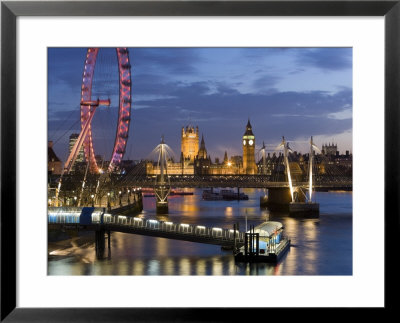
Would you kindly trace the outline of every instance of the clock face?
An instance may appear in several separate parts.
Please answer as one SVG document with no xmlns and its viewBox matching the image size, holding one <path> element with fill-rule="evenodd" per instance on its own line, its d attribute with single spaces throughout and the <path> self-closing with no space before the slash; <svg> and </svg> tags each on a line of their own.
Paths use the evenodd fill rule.
<svg viewBox="0 0 400 323">
<path fill-rule="evenodd" d="M 243 145 L 246 145 L 246 140 L 243 140 Z"/>
<path fill-rule="evenodd" d="M 253 140 L 249 140 L 249 145 L 253 145 Z"/>
</svg>

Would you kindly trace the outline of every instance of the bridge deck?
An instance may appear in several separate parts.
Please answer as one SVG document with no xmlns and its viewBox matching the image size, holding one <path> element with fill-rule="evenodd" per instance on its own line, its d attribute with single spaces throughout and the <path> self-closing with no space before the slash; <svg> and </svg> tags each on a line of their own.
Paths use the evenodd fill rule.
<svg viewBox="0 0 400 323">
<path fill-rule="evenodd" d="M 178 188 L 189 188 L 230 187 L 253 188 L 272 188 L 289 187 L 288 181 L 274 181 L 273 177 L 269 175 L 169 175 L 170 186 Z M 341 176 L 336 176 L 328 179 L 324 178 L 316 178 L 314 181 L 313 187 L 317 188 L 336 189 L 352 188 L 352 178 Z M 148 187 L 154 187 L 155 183 L 155 176 L 139 176 L 131 177 L 127 176 L 121 179 L 114 185 L 117 187 L 133 186 Z M 307 178 L 305 178 L 301 181 L 293 180 L 293 186 L 308 187 L 309 183 Z"/>
</svg>

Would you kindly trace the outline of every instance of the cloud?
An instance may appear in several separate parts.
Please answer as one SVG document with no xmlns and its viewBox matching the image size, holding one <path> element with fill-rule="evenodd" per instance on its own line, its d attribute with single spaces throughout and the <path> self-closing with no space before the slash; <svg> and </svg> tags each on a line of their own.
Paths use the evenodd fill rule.
<svg viewBox="0 0 400 323">
<path fill-rule="evenodd" d="M 180 75 L 191 74 L 197 71 L 196 65 L 201 59 L 195 48 L 134 48 L 130 50 L 130 56 L 133 69 L 133 73 L 137 70 L 142 71 L 149 71 L 147 70 L 155 71 L 159 73 L 166 72 Z M 140 62 L 140 64 L 135 64 L 136 62 Z"/>
<path fill-rule="evenodd" d="M 352 48 L 316 48 L 318 49 L 298 50 L 296 59 L 297 63 L 301 66 L 310 66 L 318 68 L 323 70 L 330 71 L 348 69 L 352 67 Z"/>
<path fill-rule="evenodd" d="M 281 78 L 276 76 L 270 75 L 265 75 L 267 76 L 263 76 L 257 79 L 253 82 L 253 87 L 257 89 L 260 89 L 264 91 L 270 91 L 271 89 Z"/>
</svg>

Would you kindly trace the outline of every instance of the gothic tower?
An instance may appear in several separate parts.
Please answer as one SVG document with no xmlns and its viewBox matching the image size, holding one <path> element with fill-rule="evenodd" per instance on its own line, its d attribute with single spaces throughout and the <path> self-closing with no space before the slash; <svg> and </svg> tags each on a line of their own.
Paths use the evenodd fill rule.
<svg viewBox="0 0 400 323">
<path fill-rule="evenodd" d="M 210 174 L 209 173 L 210 168 L 211 164 L 211 158 L 207 156 L 207 152 L 203 135 L 202 136 L 200 148 L 198 151 L 198 154 L 195 159 L 194 166 L 194 170 L 195 174 L 202 175 Z"/>
<path fill-rule="evenodd" d="M 243 136 L 243 172 L 246 174 L 255 174 L 258 172 L 256 171 L 257 167 L 255 161 L 255 139 L 254 135 L 252 131 L 252 127 L 249 120 L 246 126 L 246 130 Z"/>
<path fill-rule="evenodd" d="M 203 134 L 202 137 L 200 148 L 198 151 L 198 156 L 197 154 L 198 159 L 207 159 L 207 151 L 206 149 Z"/>
<path fill-rule="evenodd" d="M 186 130 L 183 126 L 182 128 L 181 141 L 181 152 L 183 156 L 184 159 L 189 159 L 191 163 L 192 162 L 193 162 L 198 153 L 199 147 L 199 134 L 198 127 L 194 128 L 193 126 L 186 126 Z"/>
</svg>

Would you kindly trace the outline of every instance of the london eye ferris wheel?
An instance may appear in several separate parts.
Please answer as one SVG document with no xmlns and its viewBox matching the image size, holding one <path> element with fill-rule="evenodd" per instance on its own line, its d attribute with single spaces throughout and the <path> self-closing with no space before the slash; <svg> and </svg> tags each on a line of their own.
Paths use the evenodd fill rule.
<svg viewBox="0 0 400 323">
<path fill-rule="evenodd" d="M 64 171 L 68 173 L 71 169 L 77 157 L 79 150 L 83 147 L 85 158 L 88 163 L 91 173 L 99 173 L 101 170 L 96 160 L 95 146 L 93 132 L 93 117 L 96 111 L 99 106 L 110 106 L 110 99 L 103 100 L 93 97 L 93 92 L 94 76 L 98 67 L 96 63 L 100 48 L 88 48 L 86 55 L 82 79 L 80 107 L 80 117 L 81 131 L 77 140 L 65 164 Z M 129 52 L 127 48 L 115 48 L 117 67 L 118 65 L 118 86 L 119 90 L 118 117 L 116 126 L 115 137 L 109 162 L 106 168 L 108 172 L 112 172 L 121 162 L 126 151 L 131 115 L 131 66 L 129 58 Z"/>
</svg>

